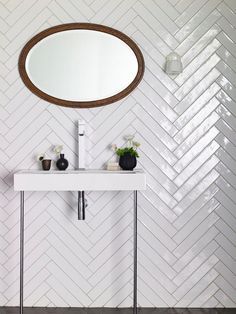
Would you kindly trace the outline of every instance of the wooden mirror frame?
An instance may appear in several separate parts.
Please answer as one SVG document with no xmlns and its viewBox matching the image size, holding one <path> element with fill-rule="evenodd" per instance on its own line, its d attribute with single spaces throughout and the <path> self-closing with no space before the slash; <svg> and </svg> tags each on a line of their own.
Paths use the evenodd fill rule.
<svg viewBox="0 0 236 314">
<path fill-rule="evenodd" d="M 145 67 L 144 60 L 142 53 L 137 45 L 133 40 L 123 33 L 117 30 L 103 25 L 86 23 L 70 23 L 56 26 L 49 28 L 39 33 L 26 43 L 22 50 L 20 54 L 18 66 L 20 75 L 24 83 L 32 93 L 48 102 L 61 106 L 67 107 L 80 108 L 91 108 L 95 107 L 104 106 L 115 102 L 120 100 L 125 97 L 133 91 L 137 86 L 140 82 L 143 76 Z M 25 63 L 29 52 L 38 42 L 47 37 L 53 34 L 64 31 L 70 30 L 74 30 L 77 29 L 93 30 L 103 32 L 117 37 L 121 40 L 125 42 L 133 51 L 137 59 L 138 65 L 138 70 L 136 75 L 134 79 L 125 89 L 118 93 L 112 96 L 106 98 L 90 101 L 70 101 L 54 97 L 45 93 L 33 84 L 28 75 L 26 71 Z"/>
</svg>

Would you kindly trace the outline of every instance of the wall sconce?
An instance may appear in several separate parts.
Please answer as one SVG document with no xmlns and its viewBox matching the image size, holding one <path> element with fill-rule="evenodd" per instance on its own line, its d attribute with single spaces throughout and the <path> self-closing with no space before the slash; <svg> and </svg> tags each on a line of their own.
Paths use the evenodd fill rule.
<svg viewBox="0 0 236 314">
<path fill-rule="evenodd" d="M 172 75 L 176 75 L 182 72 L 183 70 L 182 61 L 181 63 L 181 58 L 177 53 L 173 52 L 171 52 L 166 58 L 165 71 L 167 74 Z"/>
</svg>

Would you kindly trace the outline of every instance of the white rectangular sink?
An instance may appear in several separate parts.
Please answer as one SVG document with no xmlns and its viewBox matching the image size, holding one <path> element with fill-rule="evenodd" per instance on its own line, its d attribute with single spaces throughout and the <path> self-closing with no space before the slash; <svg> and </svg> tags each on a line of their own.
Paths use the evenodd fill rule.
<svg viewBox="0 0 236 314">
<path fill-rule="evenodd" d="M 14 190 L 19 191 L 103 191 L 126 190 L 145 190 L 146 186 L 146 176 L 143 170 L 125 171 L 111 171 L 103 170 L 90 169 L 86 170 L 79 170 L 57 171 L 47 171 L 25 170 L 20 171 L 14 174 Z"/>
</svg>

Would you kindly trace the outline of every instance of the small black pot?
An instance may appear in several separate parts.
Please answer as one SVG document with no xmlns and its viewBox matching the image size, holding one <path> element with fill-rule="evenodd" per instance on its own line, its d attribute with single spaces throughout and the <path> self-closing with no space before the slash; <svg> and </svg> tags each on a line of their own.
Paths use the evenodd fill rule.
<svg viewBox="0 0 236 314">
<path fill-rule="evenodd" d="M 60 154 L 60 158 L 57 160 L 56 165 L 59 170 L 66 170 L 69 164 L 67 159 L 64 158 L 64 154 Z"/>
<path fill-rule="evenodd" d="M 124 170 L 132 170 L 136 167 L 137 163 L 137 161 L 136 157 L 131 155 L 132 154 L 125 154 L 125 155 L 120 157 L 119 160 L 119 166 Z"/>
<path fill-rule="evenodd" d="M 49 159 L 43 159 L 42 162 L 42 166 L 43 170 L 48 171 L 50 170 L 51 166 L 51 160 Z"/>
</svg>

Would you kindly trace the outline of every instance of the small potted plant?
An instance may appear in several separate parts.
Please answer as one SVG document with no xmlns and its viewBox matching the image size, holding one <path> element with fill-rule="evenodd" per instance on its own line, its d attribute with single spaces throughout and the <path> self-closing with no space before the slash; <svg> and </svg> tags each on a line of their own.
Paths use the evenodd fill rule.
<svg viewBox="0 0 236 314">
<path fill-rule="evenodd" d="M 45 153 L 42 153 L 44 154 L 40 154 L 38 157 L 38 160 L 41 162 L 43 170 L 47 171 L 50 170 L 51 166 L 51 159 L 44 158 L 46 157 Z"/>
<path fill-rule="evenodd" d="M 137 163 L 137 159 L 139 156 L 137 149 L 140 145 L 141 144 L 135 141 L 134 140 L 134 136 L 126 136 L 127 146 L 119 148 L 117 148 L 116 144 L 112 144 L 112 148 L 119 157 L 119 166 L 124 170 L 132 170 L 136 167 Z"/>
<path fill-rule="evenodd" d="M 59 145 L 55 146 L 53 150 L 56 155 L 60 157 L 59 158 L 56 163 L 57 169 L 63 171 L 61 170 L 66 170 L 69 164 L 67 159 L 64 158 L 64 154 L 62 154 L 63 146 L 64 145 Z"/>
</svg>

